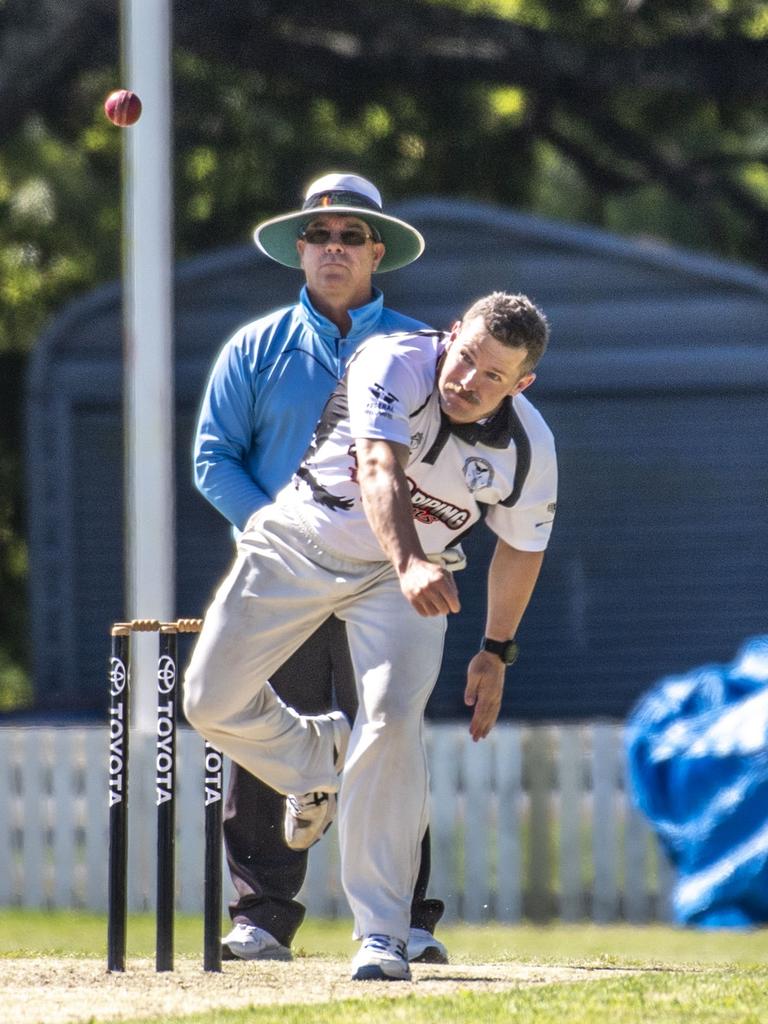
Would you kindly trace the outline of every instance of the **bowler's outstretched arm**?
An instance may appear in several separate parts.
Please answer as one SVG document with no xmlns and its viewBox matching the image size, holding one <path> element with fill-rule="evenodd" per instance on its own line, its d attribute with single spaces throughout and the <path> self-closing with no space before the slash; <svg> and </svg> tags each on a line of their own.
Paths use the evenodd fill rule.
<svg viewBox="0 0 768 1024">
<path fill-rule="evenodd" d="M 488 606 L 485 635 L 491 639 L 506 640 L 514 637 L 534 589 L 544 557 L 544 551 L 525 551 L 516 549 L 499 539 L 490 565 L 488 579 Z M 499 713 L 503 693 L 505 665 L 497 655 L 486 651 L 480 651 L 469 662 L 464 704 L 474 707 L 469 732 L 475 741 L 486 737 L 494 726 Z"/>
</svg>

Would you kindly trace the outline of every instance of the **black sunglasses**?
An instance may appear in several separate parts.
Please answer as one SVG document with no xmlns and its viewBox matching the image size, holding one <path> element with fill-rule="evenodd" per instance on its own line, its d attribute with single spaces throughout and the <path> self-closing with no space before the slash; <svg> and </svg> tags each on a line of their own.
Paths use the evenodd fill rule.
<svg viewBox="0 0 768 1024">
<path fill-rule="evenodd" d="M 351 227 L 343 229 L 336 234 L 343 245 L 356 247 L 364 245 L 367 240 L 380 241 L 378 234 L 364 232 L 362 228 Z M 299 237 L 309 244 L 318 245 L 326 244 L 331 238 L 333 233 L 329 228 L 322 226 L 310 226 L 300 230 Z"/>
</svg>

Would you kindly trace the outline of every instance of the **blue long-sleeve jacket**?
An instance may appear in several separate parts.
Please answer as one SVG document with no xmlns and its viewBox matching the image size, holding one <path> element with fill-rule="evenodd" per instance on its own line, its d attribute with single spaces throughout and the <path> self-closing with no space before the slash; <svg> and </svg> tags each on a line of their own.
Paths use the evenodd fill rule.
<svg viewBox="0 0 768 1024">
<path fill-rule="evenodd" d="M 210 374 L 199 415 L 194 446 L 194 479 L 199 491 L 240 531 L 254 511 L 272 500 L 299 464 L 327 399 L 343 373 L 347 362 L 362 341 L 374 334 L 419 329 L 425 324 L 384 307 L 382 293 L 376 289 L 370 303 L 349 311 L 353 326 L 346 337 L 340 337 L 338 327 L 312 307 L 305 285 L 296 304 L 276 311 L 239 329 L 222 348 Z"/>
</svg>

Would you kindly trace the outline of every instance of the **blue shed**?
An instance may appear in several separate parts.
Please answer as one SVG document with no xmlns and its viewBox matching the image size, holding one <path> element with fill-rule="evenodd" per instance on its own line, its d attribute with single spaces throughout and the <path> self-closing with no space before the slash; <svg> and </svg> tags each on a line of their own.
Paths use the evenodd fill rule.
<svg viewBox="0 0 768 1024">
<path fill-rule="evenodd" d="M 768 275 L 733 264 L 472 202 L 424 198 L 392 207 L 424 232 L 428 251 L 416 265 L 380 278 L 388 305 L 447 328 L 471 300 L 495 288 L 527 292 L 547 312 L 553 339 L 529 395 L 550 422 L 558 443 L 561 484 L 557 523 L 541 580 L 521 630 L 522 657 L 509 675 L 503 710 L 506 717 L 546 720 L 624 716 L 636 697 L 660 676 L 709 660 L 728 661 L 743 637 L 766 630 L 768 435 L 765 426 L 768 391 Z M 26 394 L 31 618 L 37 707 L 50 713 L 102 716 L 109 624 L 124 616 L 121 289 L 111 284 L 72 304 L 44 331 L 30 361 Z M 190 446 L 201 389 L 215 354 L 235 327 L 274 307 L 294 301 L 303 277 L 270 261 L 250 246 L 216 252 L 178 265 L 175 278 L 177 609 L 180 616 L 199 616 L 232 554 L 228 527 L 191 486 Z M 472 564 L 459 578 L 464 610 L 450 625 L 444 668 L 428 711 L 435 718 L 463 717 L 464 669 L 484 630 L 484 570 L 493 539 L 480 527 L 467 543 Z"/>
</svg>

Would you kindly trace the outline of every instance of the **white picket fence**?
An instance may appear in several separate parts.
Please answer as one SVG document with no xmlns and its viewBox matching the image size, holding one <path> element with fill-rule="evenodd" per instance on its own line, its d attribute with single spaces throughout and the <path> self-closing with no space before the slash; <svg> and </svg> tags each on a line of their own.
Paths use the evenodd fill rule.
<svg viewBox="0 0 768 1024">
<path fill-rule="evenodd" d="M 484 743 L 472 744 L 465 725 L 431 724 L 427 730 L 431 783 L 432 876 L 429 893 L 446 901 L 445 921 L 593 920 L 597 922 L 665 920 L 672 875 L 650 831 L 627 799 L 621 726 L 595 723 L 586 725 L 536 726 L 501 724 Z M 4 728 L 0 728 L 0 906 L 105 910 L 107 886 L 107 734 L 105 728 Z M 201 911 L 203 866 L 202 740 L 188 729 L 179 733 L 179 779 L 177 803 L 177 903 L 180 910 L 197 913 Z M 152 909 L 155 883 L 154 736 L 131 734 L 129 824 L 129 905 L 132 910 Z M 311 851 L 308 877 L 300 897 L 312 915 L 327 917 L 349 915 L 338 878 L 338 850 L 335 829 Z M 224 901 L 232 898 L 225 867 Z"/>
</svg>

